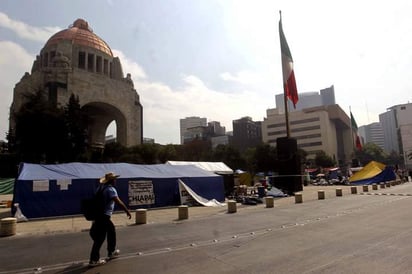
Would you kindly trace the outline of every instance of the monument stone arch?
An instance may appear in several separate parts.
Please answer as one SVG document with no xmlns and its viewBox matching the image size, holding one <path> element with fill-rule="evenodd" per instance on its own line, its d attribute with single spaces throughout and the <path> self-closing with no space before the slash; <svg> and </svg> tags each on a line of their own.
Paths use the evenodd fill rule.
<svg viewBox="0 0 412 274">
<path fill-rule="evenodd" d="M 114 56 L 108 44 L 94 33 L 85 20 L 78 19 L 66 29 L 51 36 L 35 59 L 30 73 L 26 72 L 20 81 L 15 85 L 12 104 L 10 108 L 10 119 L 9 130 L 12 135 L 15 129 L 14 113 L 18 112 L 21 107 L 25 102 L 27 93 L 34 93 L 40 91 L 45 92 L 49 101 L 57 106 L 63 107 L 67 105 L 72 94 L 79 98 L 80 105 L 86 114 L 89 122 L 87 132 L 88 143 L 92 146 L 99 146 L 104 145 L 106 129 L 112 121 L 116 121 L 117 142 L 127 147 L 141 144 L 143 139 L 143 110 L 138 93 L 135 89 L 130 73 L 124 76 L 122 66 L 119 58 Z"/>
</svg>

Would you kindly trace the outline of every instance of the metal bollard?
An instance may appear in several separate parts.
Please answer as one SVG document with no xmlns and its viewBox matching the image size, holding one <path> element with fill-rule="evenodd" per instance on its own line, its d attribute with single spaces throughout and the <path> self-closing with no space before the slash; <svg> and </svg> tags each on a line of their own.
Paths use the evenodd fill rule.
<svg viewBox="0 0 412 274">
<path fill-rule="evenodd" d="M 0 220 L 0 236 L 11 236 L 16 234 L 16 230 L 17 218 L 9 217 L 8 217 Z"/>
<path fill-rule="evenodd" d="M 147 209 L 137 209 L 135 212 L 135 224 L 146 224 L 147 222 Z"/>
<path fill-rule="evenodd" d="M 369 186 L 367 185 L 363 185 L 363 192 L 368 192 L 369 190 Z"/>
<path fill-rule="evenodd" d="M 178 207 L 178 218 L 179 220 L 188 219 L 189 216 L 188 207 L 187 205 L 182 205 Z"/>
<path fill-rule="evenodd" d="M 236 213 L 237 211 L 237 205 L 236 201 L 232 200 L 230 200 L 227 202 L 228 208 L 228 213 Z"/>
<path fill-rule="evenodd" d="M 266 208 L 273 208 L 274 206 L 274 198 L 271 196 L 266 196 L 265 199 Z"/>
<path fill-rule="evenodd" d="M 325 191 L 323 190 L 318 190 L 318 199 L 320 200 L 324 200 L 325 198 Z"/>
<path fill-rule="evenodd" d="M 380 187 L 381 189 L 385 188 L 385 183 L 380 183 Z"/>
<path fill-rule="evenodd" d="M 378 188 L 377 184 L 373 184 L 372 187 L 373 190 L 378 190 Z"/>
<path fill-rule="evenodd" d="M 295 203 L 303 203 L 303 197 L 302 193 L 295 193 Z"/>
<path fill-rule="evenodd" d="M 338 197 L 342 196 L 342 188 L 336 188 L 336 196 Z"/>
<path fill-rule="evenodd" d="M 357 187 L 355 186 L 351 186 L 351 194 L 357 194 Z"/>
</svg>

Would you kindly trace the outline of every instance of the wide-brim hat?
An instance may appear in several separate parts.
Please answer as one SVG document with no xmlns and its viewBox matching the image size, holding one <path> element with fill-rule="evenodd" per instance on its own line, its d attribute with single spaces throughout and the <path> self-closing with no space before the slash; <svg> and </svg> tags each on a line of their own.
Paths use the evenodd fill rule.
<svg viewBox="0 0 412 274">
<path fill-rule="evenodd" d="M 115 179 L 119 177 L 121 175 L 117 175 L 113 172 L 108 172 L 110 173 L 106 173 L 104 177 L 100 178 L 100 183 L 102 183 L 103 184 Z"/>
</svg>

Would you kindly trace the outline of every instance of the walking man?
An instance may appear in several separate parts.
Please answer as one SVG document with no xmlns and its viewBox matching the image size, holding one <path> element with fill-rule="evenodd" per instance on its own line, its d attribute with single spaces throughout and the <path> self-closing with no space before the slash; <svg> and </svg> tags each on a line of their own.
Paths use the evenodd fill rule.
<svg viewBox="0 0 412 274">
<path fill-rule="evenodd" d="M 104 203 L 105 203 L 104 212 L 93 221 L 90 231 L 90 235 L 93 240 L 92 249 L 90 255 L 89 266 L 92 267 L 107 263 L 105 259 L 100 259 L 100 249 L 107 236 L 107 245 L 108 259 L 112 259 L 118 257 L 120 253 L 120 249 L 116 249 L 116 232 L 115 227 L 111 219 L 112 214 L 116 203 L 120 207 L 126 212 L 128 218 L 131 219 L 131 215 L 129 210 L 119 197 L 115 186 L 116 180 L 119 176 L 112 172 L 110 172 L 100 179 L 100 184 L 97 191 L 102 191 Z"/>
</svg>

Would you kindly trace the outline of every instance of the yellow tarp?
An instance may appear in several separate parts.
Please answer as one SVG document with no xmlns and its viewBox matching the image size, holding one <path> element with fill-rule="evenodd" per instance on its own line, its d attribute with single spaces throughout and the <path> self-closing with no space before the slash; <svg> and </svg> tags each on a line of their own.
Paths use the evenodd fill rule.
<svg viewBox="0 0 412 274">
<path fill-rule="evenodd" d="M 385 168 L 385 164 L 380 163 L 375 161 L 371 161 L 359 171 L 357 172 L 349 178 L 349 180 L 350 182 L 355 181 L 362 180 L 366 179 L 371 178 L 382 172 Z"/>
<path fill-rule="evenodd" d="M 235 185 L 239 186 L 240 185 L 244 185 L 251 186 L 252 178 L 250 174 L 250 173 L 245 172 L 245 173 L 236 174 L 235 177 Z"/>
</svg>

